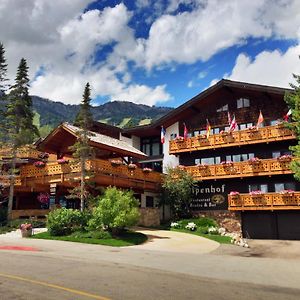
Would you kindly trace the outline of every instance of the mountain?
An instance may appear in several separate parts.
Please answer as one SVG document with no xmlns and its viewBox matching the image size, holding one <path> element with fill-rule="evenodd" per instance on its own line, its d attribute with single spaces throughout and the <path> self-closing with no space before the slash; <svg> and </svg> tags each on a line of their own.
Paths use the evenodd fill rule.
<svg viewBox="0 0 300 300">
<path fill-rule="evenodd" d="M 92 111 L 95 120 L 117 126 L 124 127 L 146 124 L 161 117 L 171 111 L 174 108 L 164 107 L 158 107 L 152 106 L 152 107 L 142 104 L 137 104 L 125 101 L 115 101 L 111 102 L 108 102 L 102 105 L 92 107 Z M 63 121 L 73 122 L 79 110 L 79 105 L 64 104 L 60 102 L 56 102 L 36 96 L 32 96 L 33 108 L 36 113 L 35 122 L 41 127 L 47 126 L 47 128 L 53 128 Z"/>
</svg>

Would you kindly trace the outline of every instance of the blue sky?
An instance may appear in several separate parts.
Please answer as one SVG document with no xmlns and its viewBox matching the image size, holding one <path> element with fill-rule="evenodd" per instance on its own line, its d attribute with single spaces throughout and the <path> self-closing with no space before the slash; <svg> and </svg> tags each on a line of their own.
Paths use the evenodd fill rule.
<svg viewBox="0 0 300 300">
<path fill-rule="evenodd" d="M 92 87 L 92 93 L 95 104 L 115 100 L 122 100 L 151 105 L 178 106 L 222 78 L 285 87 L 292 81 L 292 73 L 300 73 L 300 63 L 298 57 L 300 53 L 299 39 L 300 35 L 300 0 L 254 0 L 250 1 L 236 0 L 225 1 L 219 0 L 126 0 L 122 1 L 112 0 L 93 1 L 85 0 L 62 0 L 58 1 L 28 0 L 21 5 L 18 0 L 5 1 L 0 8 L 0 35 L 6 50 L 6 55 L 9 66 L 9 77 L 13 79 L 19 59 L 24 56 L 28 61 L 31 79 L 31 93 L 37 95 L 66 103 L 79 103 L 85 83 L 89 81 Z"/>
</svg>

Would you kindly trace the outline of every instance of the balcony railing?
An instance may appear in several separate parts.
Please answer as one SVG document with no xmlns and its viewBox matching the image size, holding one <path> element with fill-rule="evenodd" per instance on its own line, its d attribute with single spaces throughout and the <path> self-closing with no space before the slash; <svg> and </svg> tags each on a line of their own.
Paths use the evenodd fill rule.
<svg viewBox="0 0 300 300">
<path fill-rule="evenodd" d="M 135 187 L 155 189 L 158 188 L 162 178 L 160 173 L 152 171 L 150 172 L 146 172 L 139 168 L 130 168 L 126 165 L 119 165 L 113 166 L 110 161 L 102 160 L 90 160 L 85 164 L 88 171 L 87 179 L 89 178 L 97 183 L 107 185 L 114 185 L 122 187 Z M 23 186 L 30 182 L 34 182 L 42 184 L 56 183 L 69 182 L 71 185 L 73 181 L 80 181 L 80 173 L 81 169 L 79 164 L 73 164 L 72 162 L 61 164 L 57 162 L 49 162 L 43 166 L 27 165 L 20 167 L 20 178 Z"/>
<path fill-rule="evenodd" d="M 260 176 L 286 174 L 290 174 L 294 172 L 290 168 L 291 159 L 262 159 L 257 162 L 252 162 L 248 161 L 222 164 L 199 166 L 190 166 L 184 167 L 187 172 L 192 175 L 195 180 L 206 180 L 228 178 L 240 178 L 254 176 Z"/>
<path fill-rule="evenodd" d="M 258 210 L 283 210 L 290 209 L 288 210 L 296 209 L 300 209 L 300 192 L 288 192 L 286 193 L 267 193 L 259 195 L 255 195 L 251 196 L 250 194 L 228 195 L 228 200 L 229 210 L 235 211 Z"/>
<path fill-rule="evenodd" d="M 294 133 L 289 129 L 284 126 L 284 124 L 279 124 L 279 125 L 263 127 L 258 129 L 259 130 L 254 129 L 254 130 L 249 129 L 231 132 L 231 133 L 224 132 L 224 134 L 215 134 L 208 137 L 208 139 L 204 136 L 198 136 L 185 139 L 181 140 L 174 140 L 170 141 L 169 146 L 169 153 L 172 154 L 210 149 L 238 146 L 252 144 L 273 142 L 275 141 L 290 140 L 295 139 Z"/>
<path fill-rule="evenodd" d="M 26 147 L 19 148 L 17 151 L 17 158 L 25 158 L 38 159 L 41 152 L 33 148 L 24 146 Z M 10 148 L 1 148 L 0 151 L 0 159 L 8 159 L 12 158 L 12 149 Z"/>
</svg>

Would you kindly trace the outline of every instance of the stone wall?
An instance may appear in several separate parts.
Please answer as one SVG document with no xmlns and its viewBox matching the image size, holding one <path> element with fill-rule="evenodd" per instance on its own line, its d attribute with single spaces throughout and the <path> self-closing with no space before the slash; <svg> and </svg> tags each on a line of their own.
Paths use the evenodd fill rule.
<svg viewBox="0 0 300 300">
<path fill-rule="evenodd" d="M 224 228 L 229 232 L 241 232 L 241 216 L 240 212 L 234 212 L 222 210 L 219 210 L 215 211 L 203 211 L 195 213 L 196 216 L 203 217 L 208 217 L 213 219 L 217 222 L 219 226 Z"/>
<path fill-rule="evenodd" d="M 160 224 L 160 212 L 158 208 L 140 208 L 140 219 L 138 223 L 138 225 L 149 227 L 159 226 Z"/>
</svg>

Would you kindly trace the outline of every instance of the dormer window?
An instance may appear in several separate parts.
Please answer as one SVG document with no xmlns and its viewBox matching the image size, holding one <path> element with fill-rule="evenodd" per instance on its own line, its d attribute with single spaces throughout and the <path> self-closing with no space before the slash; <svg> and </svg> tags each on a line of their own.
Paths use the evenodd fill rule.
<svg viewBox="0 0 300 300">
<path fill-rule="evenodd" d="M 217 109 L 217 113 L 218 112 L 228 111 L 228 104 L 225 105 Z"/>
<path fill-rule="evenodd" d="M 243 108 L 250 107 L 250 100 L 247 98 L 241 98 L 237 100 L 237 106 L 238 110 L 239 108 Z"/>
</svg>

